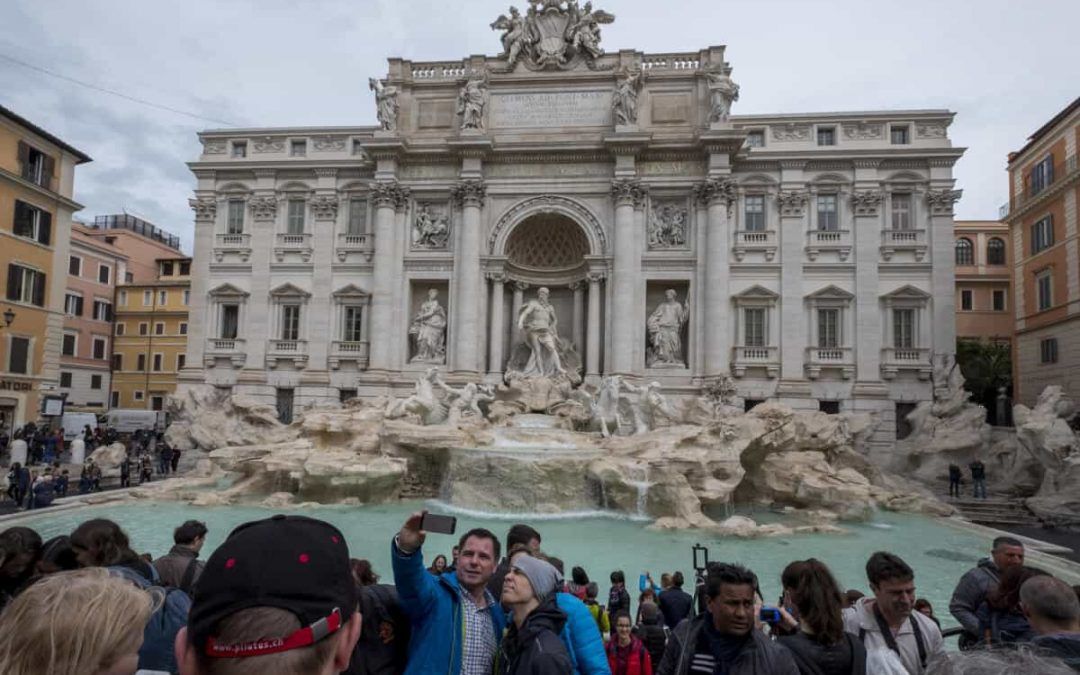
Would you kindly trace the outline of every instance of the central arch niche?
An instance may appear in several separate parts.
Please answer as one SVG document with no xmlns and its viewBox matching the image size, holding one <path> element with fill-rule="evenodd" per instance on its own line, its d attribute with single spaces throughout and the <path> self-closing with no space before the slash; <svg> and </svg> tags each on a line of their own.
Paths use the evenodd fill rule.
<svg viewBox="0 0 1080 675">
<path fill-rule="evenodd" d="M 590 243 L 582 228 L 570 217 L 557 213 L 540 213 L 528 217 L 514 227 L 506 242 L 504 251 L 509 267 L 523 276 L 556 283 L 567 283 L 585 276 L 585 258 L 590 252 Z"/>
</svg>

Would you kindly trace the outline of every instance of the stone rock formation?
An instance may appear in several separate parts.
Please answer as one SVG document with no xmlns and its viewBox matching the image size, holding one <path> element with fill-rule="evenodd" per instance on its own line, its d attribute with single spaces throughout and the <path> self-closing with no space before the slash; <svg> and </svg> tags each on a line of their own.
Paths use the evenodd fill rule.
<svg viewBox="0 0 1080 675">
<path fill-rule="evenodd" d="M 240 446 L 261 443 L 280 443 L 298 436 L 298 430 L 285 426 L 278 421 L 275 408 L 241 395 L 231 395 L 212 386 L 203 385 L 188 388 L 168 398 L 167 408 L 171 421 L 164 438 L 171 446 L 186 450 L 199 450 L 208 451 L 227 446 Z"/>
<path fill-rule="evenodd" d="M 1078 413 L 1076 404 L 1064 394 L 1062 387 L 1055 385 L 1046 388 L 1040 395 L 1034 408 L 1016 404 L 1013 415 L 1019 443 L 1043 469 L 1043 480 L 1037 494 L 1026 502 L 1028 507 L 1042 518 L 1053 520 L 1065 519 L 1080 520 L 1080 438 L 1068 424 Z"/>
<path fill-rule="evenodd" d="M 118 442 L 108 445 L 104 445 L 99 447 L 90 455 L 88 459 L 98 466 L 104 477 L 116 477 L 120 475 L 122 462 L 127 459 L 127 454 L 126 447 L 122 444 Z"/>
</svg>

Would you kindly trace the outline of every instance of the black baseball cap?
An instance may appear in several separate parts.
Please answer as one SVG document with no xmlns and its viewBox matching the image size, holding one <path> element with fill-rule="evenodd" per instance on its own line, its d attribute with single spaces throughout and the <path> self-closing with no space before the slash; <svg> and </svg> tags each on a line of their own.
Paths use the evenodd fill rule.
<svg viewBox="0 0 1080 675">
<path fill-rule="evenodd" d="M 189 639 L 197 649 L 211 657 L 234 658 L 277 653 L 311 645 L 332 634 L 350 619 L 357 606 L 357 593 L 351 572 L 348 549 L 344 537 L 338 529 L 325 521 L 299 516 L 276 515 L 268 519 L 243 524 L 232 531 L 224 543 L 212 553 L 195 587 L 188 622 Z M 222 620 L 242 610 L 257 607 L 270 607 L 292 612 L 302 627 L 291 635 L 262 637 L 252 642 L 220 645 L 214 632 Z"/>
</svg>

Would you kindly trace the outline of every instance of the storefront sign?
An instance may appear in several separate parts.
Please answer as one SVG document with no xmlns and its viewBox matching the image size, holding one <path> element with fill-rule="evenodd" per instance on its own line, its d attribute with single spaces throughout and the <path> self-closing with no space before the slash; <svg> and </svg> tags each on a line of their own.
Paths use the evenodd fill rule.
<svg viewBox="0 0 1080 675">
<path fill-rule="evenodd" d="M 33 383 L 31 382 L 7 380 L 0 380 L 0 391 L 31 391 L 33 388 Z"/>
</svg>

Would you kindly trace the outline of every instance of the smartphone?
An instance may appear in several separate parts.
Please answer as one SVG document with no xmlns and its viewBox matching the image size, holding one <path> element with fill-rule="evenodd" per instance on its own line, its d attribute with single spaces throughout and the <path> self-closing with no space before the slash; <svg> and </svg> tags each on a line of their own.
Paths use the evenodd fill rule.
<svg viewBox="0 0 1080 675">
<path fill-rule="evenodd" d="M 778 608 L 765 606 L 760 609 L 759 619 L 763 622 L 771 625 L 780 623 L 783 619 Z"/>
<path fill-rule="evenodd" d="M 709 561 L 708 550 L 707 548 L 699 544 L 695 544 L 692 548 L 693 558 L 693 566 L 696 571 L 702 571 L 707 569 Z"/>
<path fill-rule="evenodd" d="M 428 533 L 444 534 L 451 535 L 455 533 L 456 527 L 456 517 L 430 513 L 426 513 L 423 517 L 421 525 L 421 529 Z"/>
</svg>

